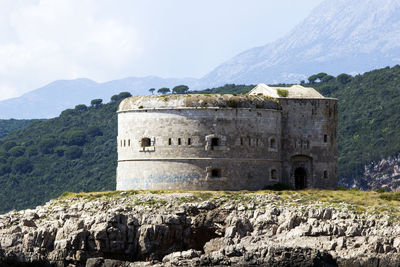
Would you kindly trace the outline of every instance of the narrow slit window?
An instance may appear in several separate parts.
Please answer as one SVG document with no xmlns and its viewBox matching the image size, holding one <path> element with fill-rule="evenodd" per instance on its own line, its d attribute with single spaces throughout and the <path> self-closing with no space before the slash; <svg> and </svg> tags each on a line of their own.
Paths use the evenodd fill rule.
<svg viewBox="0 0 400 267">
<path fill-rule="evenodd" d="M 251 145 L 251 138 L 248 138 L 248 143 L 250 147 Z"/>
<path fill-rule="evenodd" d="M 181 138 L 178 138 L 178 145 L 181 145 Z"/>
<path fill-rule="evenodd" d="M 328 172 L 325 170 L 323 173 L 324 180 L 325 179 L 329 178 L 328 177 Z"/>
<path fill-rule="evenodd" d="M 170 137 L 168 140 L 168 145 L 172 145 L 172 139 Z"/>
<path fill-rule="evenodd" d="M 277 180 L 277 171 L 274 169 L 272 169 L 271 172 L 271 180 Z"/>
<path fill-rule="evenodd" d="M 256 142 L 256 146 L 259 146 L 259 139 L 257 137 Z"/>
<path fill-rule="evenodd" d="M 241 136 L 240 141 L 240 145 L 243 146 L 243 138 Z"/>
<path fill-rule="evenodd" d="M 328 135 L 324 135 L 324 142 L 327 143 L 328 141 Z"/>
<path fill-rule="evenodd" d="M 123 141 L 123 145 L 125 148 L 126 144 L 126 140 Z"/>
<path fill-rule="evenodd" d="M 150 138 L 144 137 L 146 138 L 142 138 L 141 141 L 141 147 L 147 147 L 151 146 L 151 142 Z"/>
<path fill-rule="evenodd" d="M 276 147 L 276 142 L 275 138 L 271 138 L 270 141 L 270 148 L 271 148 L 275 149 Z"/>
<path fill-rule="evenodd" d="M 122 148 L 123 144 L 123 141 L 121 139 L 120 141 L 120 145 Z"/>
<path fill-rule="evenodd" d="M 188 138 L 187 143 L 190 147 L 191 144 L 191 138 Z"/>
<path fill-rule="evenodd" d="M 130 139 L 128 139 L 128 148 L 130 145 Z"/>
</svg>

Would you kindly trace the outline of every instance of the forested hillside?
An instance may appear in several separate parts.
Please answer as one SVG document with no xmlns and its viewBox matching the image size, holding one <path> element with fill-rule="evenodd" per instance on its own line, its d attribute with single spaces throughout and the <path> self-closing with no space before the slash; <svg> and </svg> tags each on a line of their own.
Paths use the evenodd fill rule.
<svg viewBox="0 0 400 267">
<path fill-rule="evenodd" d="M 72 109 L 65 110 L 59 117 L 53 119 L 33 122 L 24 129 L 15 131 L 0 139 L 0 213 L 14 208 L 18 209 L 36 206 L 66 191 L 90 191 L 115 190 L 117 117 L 116 112 L 119 102 L 129 93 L 122 93 L 113 97 L 110 103 L 102 105 L 101 100 L 93 100 L 91 106 L 79 105 Z M 344 74 L 335 77 L 322 73 L 311 76 L 308 82 L 303 82 L 302 86 L 312 86 L 326 96 L 339 98 L 339 176 L 341 184 L 349 186 L 362 175 L 364 164 L 400 153 L 400 66 L 372 71 L 355 77 Z M 196 93 L 246 93 L 254 86 L 229 84 L 222 87 L 203 90 Z"/>
<path fill-rule="evenodd" d="M 20 120 L 10 119 L 8 120 L 0 120 L 0 138 L 4 137 L 5 136 L 11 132 L 18 129 L 22 129 L 26 127 L 32 122 L 35 120 Z"/>
<path fill-rule="evenodd" d="M 334 97 L 339 99 L 339 126 L 338 130 L 340 155 L 339 158 L 339 176 L 343 185 L 351 186 L 353 183 L 353 179 L 357 179 L 361 175 L 364 170 L 364 165 L 368 164 L 372 161 L 378 161 L 389 156 L 397 155 L 400 151 L 400 66 L 398 65 L 392 68 L 387 68 L 376 70 L 352 77 L 346 74 L 342 74 L 335 77 L 321 73 L 310 77 L 308 85 L 312 86 L 326 96 Z"/>
<path fill-rule="evenodd" d="M 48 120 L 34 122 L 24 129 L 13 132 L 0 140 L 0 213 L 14 208 L 17 209 L 33 207 L 61 194 L 66 191 L 98 191 L 115 189 L 115 173 L 117 156 L 116 149 L 116 138 L 117 128 L 116 111 L 120 100 L 130 95 L 128 92 L 113 96 L 111 103 L 102 104 L 100 99 L 92 100 L 92 106 L 78 105 L 74 108 L 63 111 L 59 117 Z"/>
</svg>

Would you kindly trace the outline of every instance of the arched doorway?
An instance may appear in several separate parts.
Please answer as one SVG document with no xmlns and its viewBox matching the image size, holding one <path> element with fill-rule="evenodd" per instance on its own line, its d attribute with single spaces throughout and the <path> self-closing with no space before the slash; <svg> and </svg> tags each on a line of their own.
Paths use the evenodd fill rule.
<svg viewBox="0 0 400 267">
<path fill-rule="evenodd" d="M 307 173 L 305 169 L 301 167 L 297 168 L 296 168 L 294 173 L 295 183 L 295 189 L 298 190 L 305 189 L 307 186 Z"/>
</svg>

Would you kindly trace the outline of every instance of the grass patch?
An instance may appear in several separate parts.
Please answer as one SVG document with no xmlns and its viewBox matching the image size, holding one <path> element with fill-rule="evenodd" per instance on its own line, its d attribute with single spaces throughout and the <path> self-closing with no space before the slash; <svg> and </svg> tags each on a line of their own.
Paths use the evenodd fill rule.
<svg viewBox="0 0 400 267">
<path fill-rule="evenodd" d="M 277 94 L 281 97 L 287 97 L 288 95 L 288 90 L 284 89 L 277 89 Z"/>
</svg>

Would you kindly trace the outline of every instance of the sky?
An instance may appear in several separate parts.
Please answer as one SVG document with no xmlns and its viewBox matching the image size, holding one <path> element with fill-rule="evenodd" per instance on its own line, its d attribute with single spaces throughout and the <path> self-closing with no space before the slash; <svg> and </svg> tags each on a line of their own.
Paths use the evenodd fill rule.
<svg viewBox="0 0 400 267">
<path fill-rule="evenodd" d="M 247 49 L 272 42 L 285 35 L 297 24 L 307 17 L 310 13 L 322 0 L 204 0 L 198 1 L 188 0 L 0 0 L 0 100 L 18 96 L 59 79 L 72 79 L 84 77 L 100 82 L 129 77 L 155 76 L 180 78 L 187 77 L 200 78 L 225 61 Z"/>
</svg>

